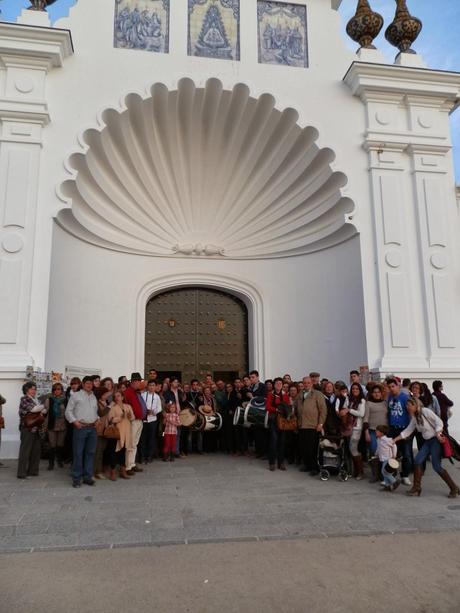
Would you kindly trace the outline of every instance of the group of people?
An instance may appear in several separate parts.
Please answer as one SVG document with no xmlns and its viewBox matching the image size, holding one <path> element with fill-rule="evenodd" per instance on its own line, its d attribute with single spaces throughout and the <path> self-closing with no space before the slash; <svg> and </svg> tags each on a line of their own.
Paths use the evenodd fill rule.
<svg viewBox="0 0 460 613">
<path fill-rule="evenodd" d="M 37 388 L 32 381 L 25 383 L 19 408 L 21 439 L 17 477 L 21 479 L 38 474 L 43 442 L 48 446 L 48 470 L 71 461 L 72 486 L 95 485 L 96 479 L 129 479 L 142 472 L 142 466 L 161 458 L 164 462 L 186 457 L 191 453 L 204 454 L 218 451 L 237 456 L 253 456 L 267 460 L 269 471 L 285 471 L 288 465 L 296 465 L 314 477 L 320 473 L 321 441 L 340 441 L 345 451 L 347 472 L 357 480 L 364 478 L 364 464 L 369 463 L 372 483 L 381 482 L 383 491 L 393 492 L 401 483 L 411 487 L 407 494 L 419 496 L 427 459 L 431 457 L 432 466 L 449 487 L 449 497 L 459 496 L 460 489 L 441 464 L 453 402 L 444 394 L 442 381 L 434 381 L 432 392 L 425 383 L 390 377 L 383 381 L 363 384 L 358 370 L 350 371 L 350 382 L 331 381 L 314 371 L 297 383 L 288 374 L 262 382 L 256 370 L 232 382 L 214 381 L 212 375 L 183 384 L 175 376 L 159 381 L 157 372 L 152 368 L 144 380 L 140 373 L 119 377 L 116 383 L 111 377 L 88 376 L 72 379 L 67 390 L 62 383 L 54 383 L 51 393 L 42 398 L 36 398 Z M 180 414 L 186 409 L 220 415 L 221 428 L 199 429 L 184 426 Z M 235 418 L 249 405 L 266 414 L 262 424 L 249 426 Z M 413 452 L 414 434 L 418 448 L 415 458 Z"/>
</svg>

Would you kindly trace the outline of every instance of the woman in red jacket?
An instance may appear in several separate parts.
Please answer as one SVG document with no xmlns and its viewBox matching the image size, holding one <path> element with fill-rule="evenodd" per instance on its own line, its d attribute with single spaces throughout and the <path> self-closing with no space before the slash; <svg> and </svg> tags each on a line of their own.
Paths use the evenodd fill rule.
<svg viewBox="0 0 460 613">
<path fill-rule="evenodd" d="M 284 413 L 283 409 L 290 411 L 289 396 L 282 391 L 283 383 L 282 378 L 275 378 L 273 382 L 273 390 L 266 396 L 266 409 L 269 414 L 269 455 L 269 467 L 270 471 L 276 471 L 276 461 L 280 470 L 287 470 L 284 462 L 285 450 L 285 432 L 277 429 L 276 417 L 278 412 Z"/>
</svg>

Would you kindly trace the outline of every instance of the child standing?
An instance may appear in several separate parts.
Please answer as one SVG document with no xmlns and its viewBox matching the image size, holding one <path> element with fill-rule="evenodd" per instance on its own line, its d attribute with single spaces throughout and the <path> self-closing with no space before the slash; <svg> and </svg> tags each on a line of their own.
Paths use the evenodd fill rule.
<svg viewBox="0 0 460 613">
<path fill-rule="evenodd" d="M 385 425 L 379 425 L 376 429 L 376 436 L 378 440 L 377 447 L 377 454 L 380 462 L 383 463 L 382 468 L 382 472 L 384 483 L 384 491 L 395 491 L 400 484 L 400 479 L 387 470 L 389 460 L 396 459 L 397 451 L 396 445 L 393 439 L 387 436 L 389 431 L 389 427 Z"/>
<path fill-rule="evenodd" d="M 163 457 L 163 461 L 174 461 L 174 457 L 176 449 L 177 437 L 177 429 L 180 424 L 179 414 L 177 413 L 175 404 L 171 402 L 166 405 L 166 412 L 164 416 L 164 438 Z"/>
</svg>

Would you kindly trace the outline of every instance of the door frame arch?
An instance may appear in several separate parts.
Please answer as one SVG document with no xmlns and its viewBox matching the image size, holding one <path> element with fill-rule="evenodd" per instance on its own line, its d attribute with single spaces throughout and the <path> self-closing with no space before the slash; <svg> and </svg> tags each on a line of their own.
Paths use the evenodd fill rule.
<svg viewBox="0 0 460 613">
<path fill-rule="evenodd" d="M 189 287 L 200 287 L 219 290 L 233 295 L 243 301 L 248 311 L 248 351 L 249 369 L 256 368 L 262 373 L 266 372 L 267 339 L 265 325 L 265 308 L 261 292 L 252 282 L 236 277 L 224 274 L 177 272 L 161 276 L 155 279 L 151 279 L 140 288 L 137 299 L 136 310 L 135 335 L 135 362 L 137 371 L 143 372 L 145 355 L 145 317 L 147 305 L 151 298 L 172 289 L 177 289 Z"/>
</svg>

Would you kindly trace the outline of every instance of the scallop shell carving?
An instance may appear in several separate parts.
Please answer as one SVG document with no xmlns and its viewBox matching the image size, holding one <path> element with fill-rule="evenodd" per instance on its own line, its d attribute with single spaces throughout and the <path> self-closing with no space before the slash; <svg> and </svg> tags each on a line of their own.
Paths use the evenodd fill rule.
<svg viewBox="0 0 460 613">
<path fill-rule="evenodd" d="M 57 220 L 60 226 L 81 239 L 106 248 L 147 255 L 185 257 L 248 258 L 280 257 L 314 251 L 345 241 L 357 232 L 354 227 L 345 218 L 353 209 L 353 202 L 340 194 L 347 181 L 345 174 L 332 171 L 333 151 L 317 147 L 318 132 L 312 127 L 299 127 L 297 112 L 291 108 L 279 112 L 270 94 L 252 97 L 247 86 L 238 83 L 231 91 L 225 90 L 219 80 L 211 79 L 200 89 L 189 79 L 182 79 L 174 91 L 157 82 L 146 99 L 134 93 L 126 97 L 124 110 L 107 109 L 102 115 L 103 125 L 98 129 L 89 129 L 84 132 L 85 149 L 68 158 L 73 177 L 61 184 L 61 196 L 71 206 L 58 212 Z"/>
</svg>

